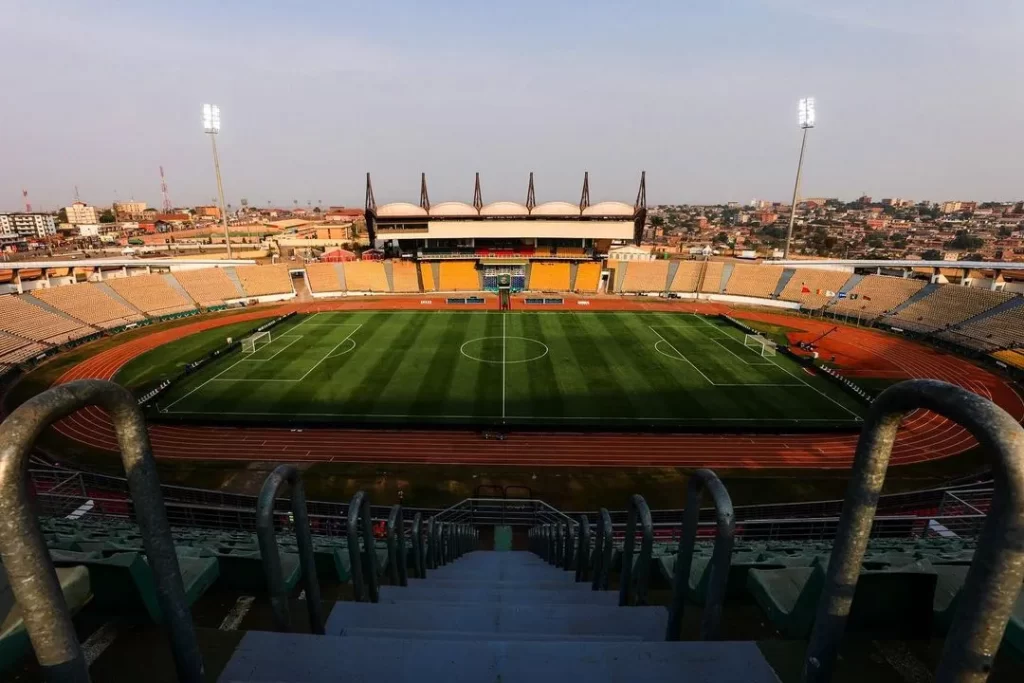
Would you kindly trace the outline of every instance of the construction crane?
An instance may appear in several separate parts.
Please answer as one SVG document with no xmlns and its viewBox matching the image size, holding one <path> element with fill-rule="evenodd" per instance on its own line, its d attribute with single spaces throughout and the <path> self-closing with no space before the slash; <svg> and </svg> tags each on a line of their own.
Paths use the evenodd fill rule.
<svg viewBox="0 0 1024 683">
<path fill-rule="evenodd" d="M 23 189 L 22 193 L 25 206 L 25 213 L 32 213 L 32 208 L 31 204 L 29 200 L 28 193 L 27 189 Z"/>
</svg>

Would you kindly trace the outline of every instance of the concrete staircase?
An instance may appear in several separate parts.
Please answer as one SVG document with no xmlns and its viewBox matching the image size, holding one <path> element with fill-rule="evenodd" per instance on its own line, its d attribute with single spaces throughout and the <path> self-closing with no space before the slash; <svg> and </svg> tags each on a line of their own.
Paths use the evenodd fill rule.
<svg viewBox="0 0 1024 683">
<path fill-rule="evenodd" d="M 772 299 L 779 299 L 786 286 L 792 278 L 795 273 L 795 268 L 784 268 L 781 276 L 772 295 Z"/>
<path fill-rule="evenodd" d="M 705 681 L 709 683 L 756 683 L 778 680 L 753 642 L 665 642 L 667 610 L 662 606 L 618 607 L 616 591 L 592 591 L 590 583 L 575 583 L 573 572 L 561 570 L 526 552 L 471 552 L 450 564 L 428 572 L 426 579 L 409 579 L 408 586 L 382 586 L 379 603 L 337 602 L 326 623 L 326 635 L 250 632 L 244 636 L 218 681 L 331 683 L 344 680 L 395 683 L 407 681 L 533 683 L 581 680 L 594 683 L 631 680 L 650 682 Z"/>
<path fill-rule="evenodd" d="M 236 288 L 238 292 L 238 298 L 244 298 L 248 297 L 234 267 L 226 267 L 222 269 L 226 275 Z"/>
<path fill-rule="evenodd" d="M 907 299 L 907 300 L 893 308 L 889 313 L 893 315 L 898 313 L 912 304 L 920 300 L 934 292 L 941 285 L 934 283 L 930 283 L 924 287 Z"/>
</svg>

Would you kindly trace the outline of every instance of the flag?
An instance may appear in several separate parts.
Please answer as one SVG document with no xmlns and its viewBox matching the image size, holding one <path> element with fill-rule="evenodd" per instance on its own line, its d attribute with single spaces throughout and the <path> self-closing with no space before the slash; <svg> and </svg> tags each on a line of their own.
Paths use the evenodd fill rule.
<svg viewBox="0 0 1024 683">
<path fill-rule="evenodd" d="M 825 295 L 829 297 L 834 297 L 836 293 L 830 290 L 826 290 L 825 293 Z"/>
<path fill-rule="evenodd" d="M 865 300 L 871 300 L 871 297 L 865 294 L 862 298 Z"/>
<path fill-rule="evenodd" d="M 852 293 L 848 296 L 851 300 L 855 300 L 859 298 L 860 295 L 856 293 Z"/>
<path fill-rule="evenodd" d="M 817 295 L 821 295 L 822 293 L 822 289 L 819 288 L 815 290 L 815 292 Z"/>
<path fill-rule="evenodd" d="M 847 296 L 848 295 L 844 292 L 841 292 L 837 295 L 839 299 L 845 299 Z"/>
<path fill-rule="evenodd" d="M 802 284 L 801 289 L 801 293 L 810 293 L 810 289 L 804 284 Z"/>
</svg>

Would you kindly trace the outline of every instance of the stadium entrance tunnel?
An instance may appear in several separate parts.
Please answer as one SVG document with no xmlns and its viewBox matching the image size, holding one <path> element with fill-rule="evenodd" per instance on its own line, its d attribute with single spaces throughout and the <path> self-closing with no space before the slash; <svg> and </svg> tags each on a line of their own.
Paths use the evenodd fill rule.
<svg viewBox="0 0 1024 683">
<path fill-rule="evenodd" d="M 541 359 L 549 353 L 549 347 L 542 342 L 528 337 L 508 336 L 493 336 L 473 339 L 461 344 L 460 351 L 462 355 L 473 360 L 486 363 L 505 364 L 527 363 Z"/>
</svg>

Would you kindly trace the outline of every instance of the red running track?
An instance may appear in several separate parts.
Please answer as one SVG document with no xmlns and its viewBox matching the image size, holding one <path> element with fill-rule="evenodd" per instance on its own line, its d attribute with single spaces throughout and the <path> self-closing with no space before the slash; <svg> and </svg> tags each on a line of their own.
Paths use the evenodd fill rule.
<svg viewBox="0 0 1024 683">
<path fill-rule="evenodd" d="M 423 464 L 465 464 L 537 466 L 568 466 L 762 468 L 848 468 L 852 460 L 857 435 L 803 433 L 774 435 L 511 432 L 504 441 L 484 440 L 478 431 L 382 430 L 315 428 L 299 432 L 284 428 L 246 428 L 152 425 L 149 429 L 155 456 L 165 459 Z M 961 385 L 996 402 L 1019 420 L 1024 416 L 1024 400 L 999 377 L 964 360 L 894 336 L 860 328 L 844 327 L 818 344 L 823 356 L 833 355 L 851 376 L 938 379 Z M 207 329 L 291 310 L 297 311 L 440 307 L 441 303 L 419 297 L 304 304 L 267 308 L 187 324 L 128 341 L 84 361 L 58 378 L 59 383 L 85 378 L 111 379 L 126 362 L 165 343 Z M 961 453 L 975 444 L 973 437 L 954 424 L 928 411 L 915 411 L 904 420 L 892 455 L 892 464 L 918 463 Z M 812 339 L 835 325 L 776 313 L 735 309 L 713 304 L 658 302 L 593 296 L 588 310 L 649 310 L 714 313 L 727 311 L 735 317 L 765 321 L 800 329 L 791 339 Z M 100 408 L 88 408 L 65 418 L 55 427 L 63 434 L 89 446 L 114 451 L 117 443 L 108 417 Z M 567 299 L 565 307 L 578 310 L 575 299 Z"/>
</svg>

